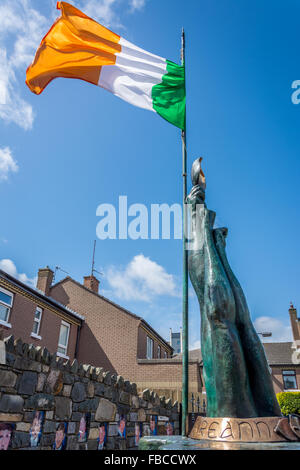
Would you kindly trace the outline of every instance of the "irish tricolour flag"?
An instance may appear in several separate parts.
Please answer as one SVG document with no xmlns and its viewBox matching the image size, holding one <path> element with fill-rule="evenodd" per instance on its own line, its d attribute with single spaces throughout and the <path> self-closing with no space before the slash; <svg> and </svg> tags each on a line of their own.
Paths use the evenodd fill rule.
<svg viewBox="0 0 300 470">
<path fill-rule="evenodd" d="M 71 5 L 65 2 L 57 2 L 57 8 L 61 10 L 61 15 L 55 22 L 41 42 L 32 64 L 28 67 L 26 75 L 26 83 L 32 92 L 39 94 L 43 91 L 50 81 L 57 77 L 74 78 L 81 79 L 99 86 L 109 91 L 126 101 L 136 106 L 156 112 L 165 119 L 179 128 L 184 129 L 185 123 L 185 84 L 184 67 L 141 49 L 98 23 Z"/>
</svg>

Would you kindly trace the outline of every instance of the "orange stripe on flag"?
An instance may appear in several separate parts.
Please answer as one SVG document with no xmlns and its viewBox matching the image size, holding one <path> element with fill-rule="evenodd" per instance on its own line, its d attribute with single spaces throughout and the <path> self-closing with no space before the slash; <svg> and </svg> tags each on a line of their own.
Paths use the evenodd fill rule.
<svg viewBox="0 0 300 470">
<path fill-rule="evenodd" d="M 28 68 L 26 74 L 26 83 L 32 92 L 39 94 L 43 91 L 50 81 L 58 77 L 74 78 L 81 79 L 96 85 L 98 84 L 101 68 L 104 65 L 114 65 L 116 61 L 116 53 L 121 52 L 120 37 L 84 14 L 82 12 L 66 2 L 57 2 L 57 8 L 61 10 L 61 17 L 57 19 L 41 42 L 36 54 L 33 62 Z"/>
</svg>

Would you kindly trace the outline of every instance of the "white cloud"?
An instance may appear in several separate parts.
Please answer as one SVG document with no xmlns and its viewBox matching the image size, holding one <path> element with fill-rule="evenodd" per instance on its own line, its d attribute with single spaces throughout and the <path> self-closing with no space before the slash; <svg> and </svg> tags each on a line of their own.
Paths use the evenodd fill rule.
<svg viewBox="0 0 300 470">
<path fill-rule="evenodd" d="M 33 108 L 30 103 L 23 99 L 21 87 L 25 88 L 24 81 L 26 69 L 32 61 L 36 50 L 42 38 L 49 29 L 54 20 L 59 16 L 59 12 L 53 6 L 57 3 L 53 0 L 49 1 L 47 16 L 43 16 L 37 9 L 33 8 L 31 0 L 2 0 L 0 7 L 0 118 L 9 123 L 14 123 L 26 130 L 32 129 L 34 118 Z M 123 28 L 120 17 L 120 13 L 126 11 L 125 5 L 129 6 L 129 14 L 144 8 L 145 0 L 77 0 L 74 5 L 93 18 L 108 27 Z"/>
<path fill-rule="evenodd" d="M 110 286 L 117 297 L 127 300 L 138 300 L 147 302 L 151 301 L 154 297 L 161 295 L 177 296 L 177 291 L 173 275 L 167 273 L 163 267 L 142 254 L 141 254 L 134 257 L 126 267 L 124 270 L 113 267 L 109 268 L 107 272 L 106 277 Z"/>
<path fill-rule="evenodd" d="M 258 318 L 254 321 L 254 325 L 257 332 L 272 332 L 272 336 L 266 338 L 262 337 L 262 341 L 270 343 L 273 342 L 288 342 L 292 341 L 292 332 L 291 327 L 288 323 L 288 318 L 286 322 L 282 322 L 282 321 L 273 317 L 263 316 Z"/>
<path fill-rule="evenodd" d="M 1 269 L 12 276 L 16 278 L 22 282 L 29 285 L 29 286 L 34 287 L 36 286 L 37 278 L 28 278 L 28 276 L 24 273 L 18 273 L 17 269 L 13 261 L 9 259 L 3 259 L 1 260 L 0 261 L 0 269 Z"/>
<path fill-rule="evenodd" d="M 200 340 L 198 340 L 194 341 L 195 342 L 189 344 L 189 350 L 192 351 L 190 350 L 200 349 Z"/>
<path fill-rule="evenodd" d="M 147 0 L 130 0 L 129 5 L 130 3 L 131 11 L 140 10 L 144 8 L 146 1 Z"/>
<path fill-rule="evenodd" d="M 78 0 L 75 5 L 80 9 L 87 15 L 104 25 L 104 26 L 109 27 L 113 26 L 118 27 L 122 26 L 117 11 L 121 11 L 118 7 L 120 0 Z"/>
<path fill-rule="evenodd" d="M 18 166 L 16 162 L 13 158 L 11 151 L 9 147 L 5 147 L 5 148 L 0 149 L 0 181 L 3 180 L 7 180 L 10 172 L 17 172 L 18 170 Z"/>
<path fill-rule="evenodd" d="M 26 130 L 31 129 L 33 124 L 34 116 L 32 106 L 21 97 L 20 82 L 19 84 L 18 73 L 22 78 L 22 84 L 24 84 L 25 74 L 25 70 L 32 60 L 36 49 L 41 40 L 51 23 L 35 9 L 31 7 L 29 0 L 16 0 L 12 1 L 4 0 L 0 6 L 0 112 L 0 118 L 7 122 L 13 122 Z"/>
</svg>

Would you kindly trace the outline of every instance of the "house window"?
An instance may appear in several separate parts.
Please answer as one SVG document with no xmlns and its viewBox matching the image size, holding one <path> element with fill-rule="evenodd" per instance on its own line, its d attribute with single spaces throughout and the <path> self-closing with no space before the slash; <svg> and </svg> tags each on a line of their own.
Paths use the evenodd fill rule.
<svg viewBox="0 0 300 470">
<path fill-rule="evenodd" d="M 153 357 L 153 340 L 149 337 L 147 335 L 147 359 L 152 359 Z"/>
<path fill-rule="evenodd" d="M 40 331 L 40 327 L 42 315 L 43 310 L 39 307 L 37 307 L 35 312 L 32 333 L 33 336 L 38 336 Z"/>
<path fill-rule="evenodd" d="M 167 353 L 168 352 L 164 351 L 164 358 L 165 358 L 169 357 L 167 355 Z"/>
<path fill-rule="evenodd" d="M 62 320 L 60 331 L 58 346 L 58 353 L 64 355 L 62 356 L 67 356 L 67 351 L 69 336 L 70 329 L 70 325 L 67 323 L 63 321 Z"/>
<path fill-rule="evenodd" d="M 0 288 L 0 322 L 3 324 L 9 323 L 8 322 L 10 316 L 10 312 L 13 302 L 13 294 L 6 290 L 2 288 Z"/>
<path fill-rule="evenodd" d="M 159 345 L 158 344 L 157 357 L 160 358 L 161 358 L 161 349 Z"/>
<path fill-rule="evenodd" d="M 295 370 L 283 370 L 282 372 L 284 387 L 285 390 L 296 389 L 297 389 L 296 373 Z"/>
</svg>

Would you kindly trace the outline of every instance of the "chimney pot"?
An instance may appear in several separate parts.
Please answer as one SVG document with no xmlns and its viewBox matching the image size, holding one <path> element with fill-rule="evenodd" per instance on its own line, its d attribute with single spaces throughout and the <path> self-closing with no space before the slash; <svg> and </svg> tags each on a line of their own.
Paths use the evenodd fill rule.
<svg viewBox="0 0 300 470">
<path fill-rule="evenodd" d="M 99 288 L 99 281 L 95 276 L 91 275 L 89 276 L 85 276 L 84 279 L 84 286 L 88 289 L 97 294 L 98 294 Z"/>
<path fill-rule="evenodd" d="M 37 288 L 41 291 L 47 296 L 49 295 L 51 286 L 52 284 L 54 273 L 48 266 L 44 268 L 39 269 L 38 274 L 37 284 Z"/>
<path fill-rule="evenodd" d="M 293 304 L 292 305 L 292 301 L 289 309 L 290 319 L 292 330 L 293 336 L 293 340 L 296 341 L 300 340 L 300 319 L 297 318 L 297 311 Z"/>
</svg>

